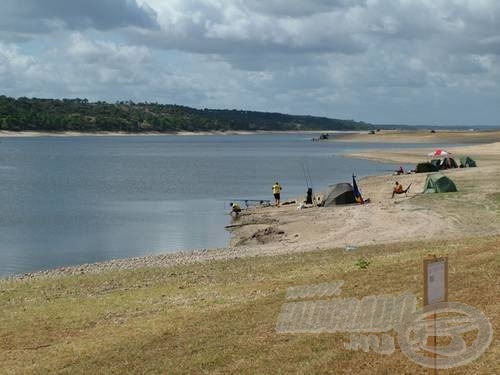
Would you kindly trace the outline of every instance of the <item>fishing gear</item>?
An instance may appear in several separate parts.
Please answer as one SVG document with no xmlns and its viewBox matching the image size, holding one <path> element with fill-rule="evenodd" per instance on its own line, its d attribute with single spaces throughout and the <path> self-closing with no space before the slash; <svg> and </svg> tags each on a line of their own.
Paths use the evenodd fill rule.
<svg viewBox="0 0 500 375">
<path fill-rule="evenodd" d="M 258 205 L 258 204 L 262 205 L 266 205 L 270 204 L 270 200 L 262 199 L 229 199 L 224 201 L 228 202 L 226 201 L 239 202 L 243 202 L 247 208 L 251 206 L 251 204 Z"/>
<path fill-rule="evenodd" d="M 305 203 L 308 204 L 313 204 L 313 187 L 311 175 L 308 167 L 305 163 L 301 163 L 302 170 L 306 181 L 307 188 L 306 199 Z"/>
</svg>

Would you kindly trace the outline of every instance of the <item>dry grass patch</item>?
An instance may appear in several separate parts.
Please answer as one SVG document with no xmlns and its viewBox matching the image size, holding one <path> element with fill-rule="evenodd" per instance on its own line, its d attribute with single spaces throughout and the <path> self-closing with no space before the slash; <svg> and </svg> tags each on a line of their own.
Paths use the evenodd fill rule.
<svg viewBox="0 0 500 375">
<path fill-rule="evenodd" d="M 341 296 L 361 297 L 373 294 L 399 294 L 406 291 L 421 295 L 421 260 L 426 253 L 448 254 L 450 259 L 450 300 L 467 303 L 480 309 L 490 318 L 496 331 L 500 323 L 500 306 L 498 302 L 499 258 L 497 251 L 500 237 L 458 241 L 433 241 L 363 247 L 351 253 L 336 249 L 270 257 L 258 257 L 163 268 L 149 268 L 74 276 L 0 282 L 0 372 L 9 374 L 52 373 L 211 373 L 215 374 L 230 373 L 279 373 L 426 374 L 424 370 L 411 362 L 398 350 L 390 356 L 344 350 L 343 344 L 349 337 L 345 334 L 280 335 L 273 330 L 288 287 L 312 284 L 335 280 L 345 280 Z M 499 349 L 495 342 L 482 357 L 470 365 L 442 374 L 498 374 Z M 360 257 L 372 262 L 367 270 L 360 270 L 355 264 Z"/>
</svg>

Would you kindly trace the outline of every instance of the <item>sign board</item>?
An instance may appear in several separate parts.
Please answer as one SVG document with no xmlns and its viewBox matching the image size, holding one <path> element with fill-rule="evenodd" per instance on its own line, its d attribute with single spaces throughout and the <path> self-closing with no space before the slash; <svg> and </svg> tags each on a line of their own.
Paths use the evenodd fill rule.
<svg viewBox="0 0 500 375">
<path fill-rule="evenodd" d="M 448 301 L 448 261 L 447 257 L 438 258 L 435 256 L 427 256 L 423 262 L 424 286 L 424 306 Z M 437 348 L 436 318 L 436 314 L 429 316 L 429 319 L 433 321 L 428 327 L 427 346 Z M 436 351 L 431 356 L 434 360 L 434 367 L 429 369 L 428 374 L 437 375 L 436 362 Z"/>
<path fill-rule="evenodd" d="M 441 302 L 446 302 L 448 298 L 448 261 L 446 257 L 442 258 L 430 257 L 424 258 L 424 306 Z"/>
<path fill-rule="evenodd" d="M 446 292 L 445 287 L 445 261 L 439 261 L 437 262 L 433 262 L 428 264 L 427 271 L 427 300 L 428 304 L 432 304 L 445 301 L 445 297 Z"/>
</svg>

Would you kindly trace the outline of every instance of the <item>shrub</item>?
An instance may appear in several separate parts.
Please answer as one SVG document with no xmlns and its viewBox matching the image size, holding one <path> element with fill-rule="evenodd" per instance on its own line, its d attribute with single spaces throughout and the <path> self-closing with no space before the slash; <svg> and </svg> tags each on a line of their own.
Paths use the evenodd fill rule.
<svg viewBox="0 0 500 375">
<path fill-rule="evenodd" d="M 361 258 L 357 260 L 356 265 L 360 269 L 367 269 L 371 262 L 363 258 Z"/>
<path fill-rule="evenodd" d="M 434 165 L 429 162 L 424 162 L 426 163 L 421 163 L 417 164 L 416 169 L 416 173 L 420 173 L 433 172 L 440 170 Z"/>
</svg>

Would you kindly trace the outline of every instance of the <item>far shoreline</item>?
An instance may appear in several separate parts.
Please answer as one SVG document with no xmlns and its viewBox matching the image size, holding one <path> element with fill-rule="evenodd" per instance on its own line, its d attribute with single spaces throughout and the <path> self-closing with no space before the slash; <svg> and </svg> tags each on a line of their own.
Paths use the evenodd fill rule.
<svg viewBox="0 0 500 375">
<path fill-rule="evenodd" d="M 301 134 L 328 134 L 333 136 L 321 142 L 343 142 L 374 143 L 419 143 L 423 145 L 433 143 L 481 144 L 496 142 L 500 141 L 500 127 L 498 128 L 473 130 L 469 129 L 439 129 L 432 132 L 428 129 L 405 129 L 391 130 L 383 129 L 375 132 L 368 130 L 258 130 L 251 131 L 243 130 L 218 131 L 220 130 L 193 132 L 188 131 L 168 132 L 117 132 L 107 131 L 89 132 L 67 131 L 60 132 L 28 131 L 14 131 L 0 130 L 0 138 L 60 137 L 127 137 L 138 136 L 142 137 L 161 136 L 224 136 L 247 135 L 274 135 Z"/>
<path fill-rule="evenodd" d="M 367 131 L 349 130 L 287 130 L 283 131 L 277 130 L 267 130 L 245 131 L 213 131 L 191 132 L 187 131 L 171 132 L 136 132 L 109 132 L 105 131 L 101 132 L 77 132 L 73 131 L 55 132 L 21 131 L 0 131 L 0 138 L 23 137 L 81 137 L 122 136 L 202 136 L 245 135 L 272 134 L 317 134 L 328 133 L 333 134 L 344 133 L 348 134 L 363 133 Z"/>
</svg>

